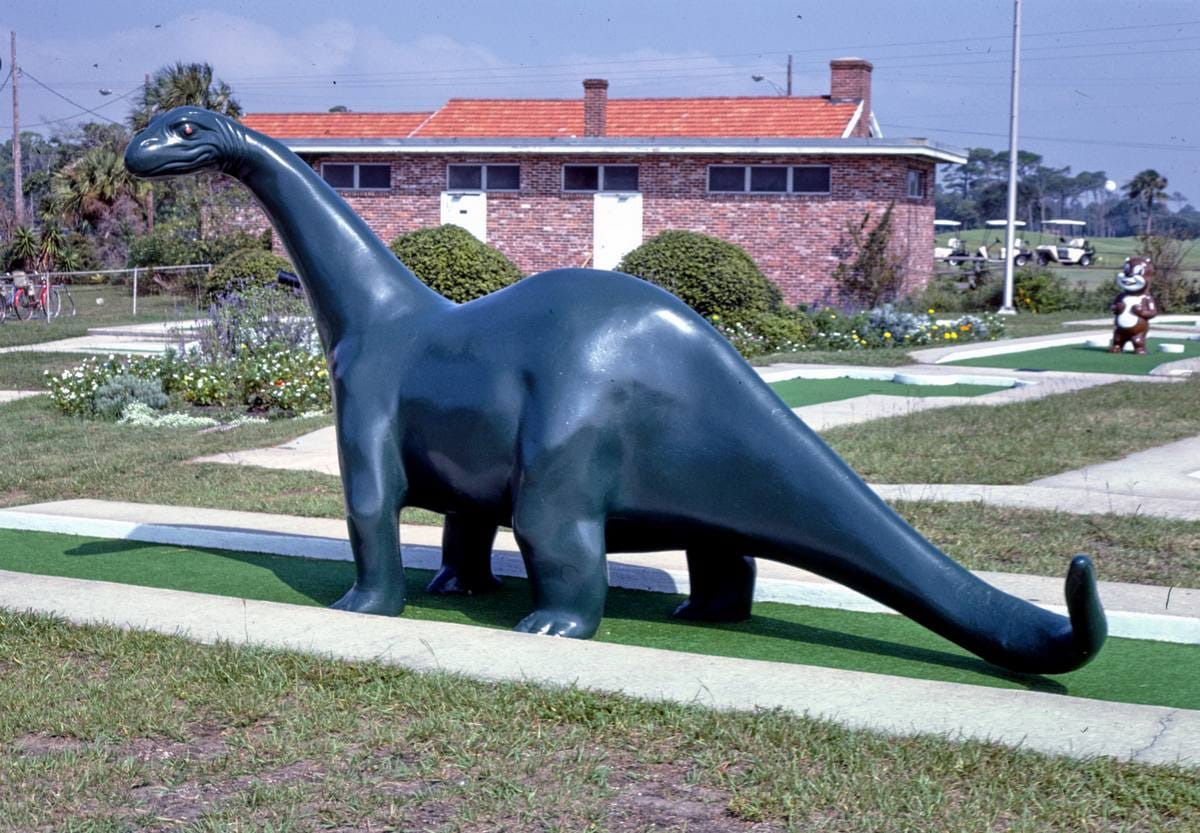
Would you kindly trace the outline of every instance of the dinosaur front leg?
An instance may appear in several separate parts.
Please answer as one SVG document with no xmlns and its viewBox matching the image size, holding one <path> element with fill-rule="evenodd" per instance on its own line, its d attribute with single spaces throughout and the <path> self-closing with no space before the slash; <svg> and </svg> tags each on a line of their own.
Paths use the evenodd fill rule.
<svg viewBox="0 0 1200 833">
<path fill-rule="evenodd" d="M 514 530 L 533 590 L 535 609 L 516 626 L 516 631 L 579 638 L 590 638 L 599 627 L 607 592 L 607 574 L 605 556 L 605 517 L 594 511 L 584 511 L 555 495 L 526 493 L 518 502 L 514 512 Z"/>
<path fill-rule="evenodd" d="M 394 434 L 385 420 L 353 420 L 339 416 L 338 429 L 339 454 L 347 513 L 349 536 L 356 568 L 356 583 L 333 607 L 340 610 L 385 615 L 398 615 L 405 606 L 406 588 L 399 543 L 399 511 L 407 494 L 407 483 L 396 448 Z"/>
<path fill-rule="evenodd" d="M 443 557 L 441 569 L 427 587 L 428 592 L 443 594 L 478 594 L 492 591 L 500 586 L 500 580 L 493 574 L 491 566 L 492 546 L 499 526 L 495 523 L 460 513 L 449 513 L 445 520 L 442 549 Z"/>
<path fill-rule="evenodd" d="M 733 555 L 716 547 L 687 549 L 687 561 L 691 588 L 689 598 L 675 610 L 674 616 L 684 619 L 713 622 L 735 622 L 750 618 L 756 574 L 756 566 L 753 557 Z"/>
</svg>

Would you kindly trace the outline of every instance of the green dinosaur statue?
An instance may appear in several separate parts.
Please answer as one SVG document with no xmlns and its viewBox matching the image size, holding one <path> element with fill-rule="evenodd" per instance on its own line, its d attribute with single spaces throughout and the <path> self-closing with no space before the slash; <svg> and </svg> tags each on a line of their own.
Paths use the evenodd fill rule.
<svg viewBox="0 0 1200 833">
<path fill-rule="evenodd" d="M 827 576 L 888 605 L 996 665 L 1020 672 L 1057 673 L 1076 669 L 1095 656 L 1107 634 L 1090 560 L 1080 555 L 1071 562 L 1065 588 L 1069 618 L 1050 612 L 989 586 L 941 553 L 894 513 L 789 409 L 711 326 L 676 298 L 646 282 L 614 272 L 567 269 L 540 274 L 470 303 L 455 305 L 423 285 L 309 166 L 279 143 L 218 114 L 186 106 L 161 115 L 131 141 L 125 157 L 129 171 L 144 178 L 219 170 L 242 181 L 260 201 L 290 254 L 314 312 L 332 378 L 339 454 L 357 580 L 335 608 L 366 613 L 398 614 L 406 597 L 398 531 L 398 509 L 409 504 L 446 514 L 443 563 L 432 590 L 482 592 L 495 585 L 489 558 L 497 527 L 511 524 L 532 582 L 535 609 L 516 626 L 519 631 L 586 638 L 599 628 L 607 590 L 606 551 L 685 549 L 692 593 L 676 614 L 703 620 L 734 620 L 749 616 L 755 577 L 753 556 L 773 559 Z"/>
</svg>

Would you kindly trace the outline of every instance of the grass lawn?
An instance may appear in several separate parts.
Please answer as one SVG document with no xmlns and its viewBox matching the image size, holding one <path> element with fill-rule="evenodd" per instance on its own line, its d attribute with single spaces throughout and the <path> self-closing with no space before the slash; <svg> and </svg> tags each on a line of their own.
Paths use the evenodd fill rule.
<svg viewBox="0 0 1200 833">
<path fill-rule="evenodd" d="M 1145 375 L 1165 363 L 1200 357 L 1200 341 L 1185 341 L 1151 338 L 1147 344 L 1148 354 L 1138 355 L 1128 352 L 1117 354 L 1110 353 L 1104 348 L 1092 347 L 1085 344 L 1066 345 L 985 357 L 947 362 L 953 365 L 1034 370 L 1105 373 Z M 1156 346 L 1163 343 L 1183 345 L 1184 353 L 1157 353 Z"/>
<path fill-rule="evenodd" d="M 829 364 L 886 367 L 894 367 L 910 365 L 916 363 L 907 352 L 899 349 L 876 349 L 872 350 L 808 351 L 789 353 L 781 353 L 759 356 L 750 360 L 750 364 L 757 366 L 785 363 L 796 364 Z"/>
<path fill-rule="evenodd" d="M 1181 831 L 1200 827 L 1196 770 L 1050 757 L 975 741 L 960 744 L 933 737 L 897 738 L 772 711 L 738 713 L 519 683 L 478 682 L 436 673 L 420 674 L 372 663 L 345 663 L 293 653 L 195 644 L 171 636 L 72 626 L 42 617 L 0 613 L 0 745 L 6 761 L 0 784 L 0 816 L 9 830 L 349 830 L 740 831 L 819 830 L 829 833 L 900 833 L 904 831 Z"/>
<path fill-rule="evenodd" d="M 132 316 L 131 287 L 114 285 L 82 285 L 68 287 L 77 311 L 74 317 L 63 315 L 48 322 L 37 317 L 22 321 L 9 316 L 0 327 L 0 347 L 18 346 L 86 335 L 88 329 L 96 327 L 167 320 L 189 320 L 196 317 L 196 302 L 194 297 L 162 294 L 138 295 L 138 316 Z"/>
<path fill-rule="evenodd" d="M 899 502 L 893 505 L 897 512 L 948 555 L 972 570 L 1024 573 L 1064 578 L 1070 557 L 1080 552 L 1092 556 L 1100 580 L 1200 588 L 1200 522 L 1111 515 L 1079 515 L 969 503 Z"/>
<path fill-rule="evenodd" d="M 0 355 L 0 390 L 30 390 L 46 388 L 45 370 L 49 370 L 53 374 L 58 374 L 65 370 L 74 368 L 90 355 L 81 353 L 63 353 L 19 351 Z"/>
<path fill-rule="evenodd" d="M 1200 377 L 1174 383 L 1125 382 L 1001 406 L 964 405 L 829 429 L 822 434 L 826 440 L 866 480 L 883 483 L 953 483 L 1020 484 L 1094 463 L 1115 460 L 1134 452 L 1197 435 L 1196 407 L 1200 400 Z"/>
<path fill-rule="evenodd" d="M 770 385 L 789 407 L 793 408 L 875 394 L 908 397 L 972 397 L 1005 390 L 1002 386 L 961 384 L 949 385 L 930 385 L 902 384 L 890 381 L 841 378 L 837 379 L 795 379 L 774 383 Z"/>
<path fill-rule="evenodd" d="M 1012 688 L 1027 688 L 1090 698 L 1200 709 L 1200 678 L 1193 670 L 1200 662 L 1200 646 L 1111 639 L 1096 661 L 1073 673 L 1047 678 L 1009 674 L 987 664 L 905 618 L 887 614 L 858 613 L 773 603 L 757 603 L 751 620 L 731 625 L 712 625 L 675 621 L 669 615 L 685 597 L 613 588 L 597 640 L 698 653 L 868 671 L 877 673 Z M 304 605 L 330 605 L 353 583 L 353 567 L 350 563 L 177 547 L 0 529 L 0 569 L 183 590 Z M 430 596 L 421 589 L 433 573 L 413 570 L 406 617 L 510 629 L 532 608 L 527 582 L 508 578 L 502 591 L 484 597 Z"/>
</svg>

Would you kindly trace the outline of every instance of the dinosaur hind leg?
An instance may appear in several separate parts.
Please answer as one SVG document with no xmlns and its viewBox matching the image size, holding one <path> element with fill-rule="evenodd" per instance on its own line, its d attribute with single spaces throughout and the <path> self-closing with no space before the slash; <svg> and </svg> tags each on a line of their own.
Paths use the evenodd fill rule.
<svg viewBox="0 0 1200 833">
<path fill-rule="evenodd" d="M 493 574 L 491 566 L 492 547 L 498 528 L 497 524 L 459 513 L 451 513 L 446 516 L 442 544 L 443 560 L 441 569 L 427 587 L 428 592 L 440 594 L 479 594 L 493 591 L 500 586 L 500 580 Z"/>
<path fill-rule="evenodd" d="M 737 555 L 730 556 L 727 551 L 706 547 L 687 549 L 687 561 L 691 588 L 690 597 L 675 610 L 674 616 L 684 619 L 713 622 L 732 622 L 745 620 L 750 617 L 756 574 L 756 566 L 753 557 Z"/>
</svg>

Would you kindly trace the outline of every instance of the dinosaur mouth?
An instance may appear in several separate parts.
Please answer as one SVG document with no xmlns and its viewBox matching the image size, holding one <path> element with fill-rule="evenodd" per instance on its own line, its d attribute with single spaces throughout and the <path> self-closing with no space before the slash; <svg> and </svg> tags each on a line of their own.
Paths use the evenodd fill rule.
<svg viewBox="0 0 1200 833">
<path fill-rule="evenodd" d="M 186 174 L 216 166 L 217 149 L 208 144 L 185 149 L 175 145 L 143 143 L 140 147 L 131 144 L 125 158 L 126 166 L 133 175 L 144 178 L 160 178 Z"/>
</svg>

